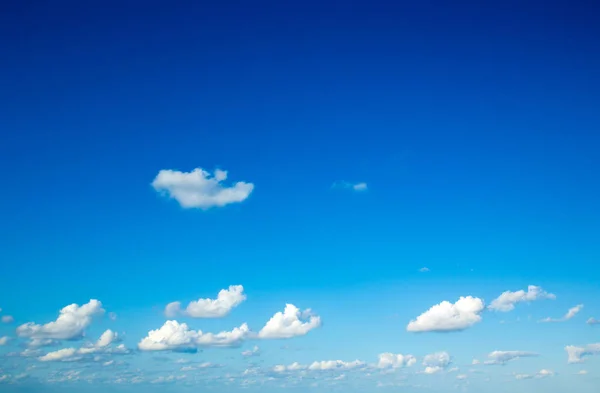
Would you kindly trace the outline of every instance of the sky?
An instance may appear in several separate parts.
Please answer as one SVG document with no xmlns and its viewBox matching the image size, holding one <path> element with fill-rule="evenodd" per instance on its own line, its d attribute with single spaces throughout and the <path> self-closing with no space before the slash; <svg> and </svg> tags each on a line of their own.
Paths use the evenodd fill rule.
<svg viewBox="0 0 600 393">
<path fill-rule="evenodd" d="M 600 185 L 597 174 L 600 167 L 600 28 L 597 8 L 589 2 L 304 1 L 296 2 L 18 1 L 0 6 L 0 164 L 3 170 L 0 215 L 0 389 L 4 392 L 284 392 L 532 392 L 596 392 L 600 383 Z"/>
</svg>

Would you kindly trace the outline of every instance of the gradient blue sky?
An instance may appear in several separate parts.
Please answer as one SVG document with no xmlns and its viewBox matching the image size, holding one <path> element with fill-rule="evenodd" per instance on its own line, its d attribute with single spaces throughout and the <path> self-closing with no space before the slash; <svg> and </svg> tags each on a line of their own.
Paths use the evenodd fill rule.
<svg viewBox="0 0 600 393">
<path fill-rule="evenodd" d="M 65 391 L 220 391 L 393 391 L 399 383 L 409 392 L 596 392 L 600 383 L 600 358 L 590 355 L 580 364 L 567 364 L 566 345 L 584 346 L 600 342 L 600 326 L 585 324 L 589 317 L 600 319 L 600 185 L 597 178 L 600 165 L 600 26 L 597 22 L 598 9 L 587 2 L 376 2 L 176 2 L 142 2 L 20 1 L 2 5 L 0 12 L 0 160 L 3 170 L 0 210 L 0 315 L 15 318 L 0 325 L 0 337 L 8 337 L 0 349 L 0 388 L 6 392 Z M 221 319 L 175 318 L 193 329 L 211 332 L 228 331 L 244 322 L 255 332 L 288 302 L 319 315 L 322 325 L 298 337 L 275 340 L 246 340 L 240 348 L 208 348 L 195 354 L 140 351 L 139 340 L 165 323 L 164 307 L 170 302 L 214 298 L 221 289 L 240 284 L 248 298 Z M 470 295 L 489 303 L 505 291 L 527 290 L 528 285 L 539 285 L 557 299 L 518 303 L 512 312 L 481 311 L 481 322 L 456 333 L 407 332 L 407 324 L 436 304 Z M 242 180 L 255 186 L 245 201 L 207 209 L 185 208 L 150 185 L 161 170 L 189 172 L 196 168 L 228 170 L 224 188 Z M 32 357 L 22 356 L 29 342 L 15 331 L 22 323 L 51 323 L 65 305 L 86 303 L 98 298 L 106 312 L 94 318 L 79 341 L 62 341 Z M 119 333 L 130 354 L 103 356 L 124 364 L 109 370 L 99 361 L 41 362 L 38 357 L 61 348 L 86 346 L 108 328 Z M 358 359 L 368 364 L 358 371 L 273 373 L 275 365 Z M 536 352 L 539 356 L 515 359 L 502 366 L 470 365 L 495 350 Z M 417 364 L 390 372 L 373 366 L 383 352 L 416 356 Z M 453 360 L 440 373 L 422 375 L 424 355 L 446 350 Z M 212 363 L 223 366 L 185 373 L 175 359 Z M 585 308 L 566 322 L 538 323 L 543 317 L 559 318 L 579 303 Z M 554 371 L 554 376 L 517 380 L 516 374 L 534 375 L 542 369 Z M 150 382 L 170 375 L 187 377 L 158 387 Z M 240 352 L 259 345 L 260 355 L 246 360 Z M 365 182 L 366 191 L 342 186 Z"/>
</svg>

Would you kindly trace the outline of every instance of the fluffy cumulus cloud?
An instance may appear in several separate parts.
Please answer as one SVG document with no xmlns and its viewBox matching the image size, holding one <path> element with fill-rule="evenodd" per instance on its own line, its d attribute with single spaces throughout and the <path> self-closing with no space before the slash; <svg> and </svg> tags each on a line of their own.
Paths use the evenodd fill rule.
<svg viewBox="0 0 600 393">
<path fill-rule="evenodd" d="M 556 299 L 556 295 L 544 291 L 540 286 L 529 285 L 527 291 L 521 290 L 513 292 L 509 291 L 504 292 L 489 305 L 489 309 L 496 311 L 505 312 L 511 311 L 515 308 L 515 304 L 523 302 L 530 302 L 538 300 L 547 299 L 553 300 Z"/>
<path fill-rule="evenodd" d="M 61 310 L 56 321 L 41 325 L 30 322 L 22 325 L 17 328 L 17 333 L 20 337 L 24 337 L 36 339 L 74 339 L 82 337 L 86 328 L 91 324 L 93 316 L 100 314 L 104 312 L 100 301 L 93 299 L 81 306 L 74 304 L 68 305 Z"/>
<path fill-rule="evenodd" d="M 378 355 L 378 360 L 377 367 L 382 368 L 393 368 L 410 367 L 416 363 L 416 358 L 412 355 L 408 355 L 389 353 L 383 353 Z"/>
<path fill-rule="evenodd" d="M 115 342 L 118 341 L 118 334 L 113 331 L 109 329 L 102 334 L 96 343 L 96 347 L 102 348 L 106 347 Z"/>
<path fill-rule="evenodd" d="M 523 351 L 494 351 L 488 354 L 488 360 L 484 361 L 484 364 L 489 365 L 503 365 L 510 361 L 518 359 L 524 357 L 535 357 L 539 355 L 533 352 Z"/>
<path fill-rule="evenodd" d="M 568 363 L 582 363 L 585 357 L 600 354 L 600 343 L 596 343 L 592 344 L 589 344 L 585 346 L 575 346 L 571 345 L 564 348 L 567 353 L 568 357 Z"/>
<path fill-rule="evenodd" d="M 463 330 L 481 321 L 481 313 L 484 309 L 484 303 L 481 299 L 470 296 L 462 297 L 455 303 L 444 301 L 437 305 L 435 305 L 412 321 L 407 326 L 407 331 L 412 332 L 428 332 L 432 331 L 443 332 L 458 331 Z"/>
<path fill-rule="evenodd" d="M 232 309 L 247 299 L 242 285 L 233 285 L 226 289 L 222 289 L 218 294 L 216 299 L 202 298 L 189 303 L 186 309 L 181 309 L 181 302 L 173 302 L 167 305 L 165 312 L 167 317 L 172 318 L 180 314 L 195 318 L 220 318 L 229 314 Z"/>
<path fill-rule="evenodd" d="M 182 172 L 174 170 L 161 170 L 153 181 L 152 186 L 156 191 L 165 194 L 174 199 L 184 208 L 191 208 L 208 209 L 214 207 L 222 207 L 229 204 L 242 202 L 248 198 L 254 188 L 253 183 L 239 182 L 229 186 L 223 184 L 228 175 L 227 171 L 216 169 L 212 175 L 201 168 L 197 168 L 190 172 Z"/>
<path fill-rule="evenodd" d="M 248 336 L 250 332 L 247 324 L 243 324 L 239 327 L 235 328 L 231 331 L 225 331 L 217 333 L 205 333 L 199 330 L 197 331 L 190 329 L 187 324 L 178 322 L 174 320 L 169 320 L 159 329 L 150 331 L 147 336 L 140 341 L 138 345 L 139 349 L 145 351 L 184 351 L 195 350 L 200 347 L 231 347 L 240 345 Z"/>
<path fill-rule="evenodd" d="M 258 334 L 258 338 L 271 339 L 291 338 L 293 337 L 306 335 L 310 331 L 320 326 L 321 322 L 320 317 L 312 313 L 310 309 L 302 311 L 292 304 L 286 304 L 285 308 L 283 312 L 277 312 L 265 325 Z"/>
<path fill-rule="evenodd" d="M 566 314 L 562 317 L 557 319 L 551 318 L 549 317 L 541 320 L 540 322 L 546 322 L 544 323 L 553 322 L 562 322 L 567 321 L 571 319 L 575 316 L 582 310 L 584 306 L 583 304 L 579 304 L 569 309 Z"/>
</svg>

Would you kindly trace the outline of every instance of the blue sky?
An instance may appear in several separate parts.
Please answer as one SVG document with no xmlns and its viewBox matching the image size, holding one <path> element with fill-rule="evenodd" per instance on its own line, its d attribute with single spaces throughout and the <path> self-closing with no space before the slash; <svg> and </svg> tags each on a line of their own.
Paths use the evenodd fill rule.
<svg viewBox="0 0 600 393">
<path fill-rule="evenodd" d="M 0 12 L 3 60 L 0 64 L 0 164 L 4 167 L 0 208 L 0 318 L 0 381 L 2 391 L 185 392 L 200 389 L 220 391 L 393 391 L 401 388 L 411 392 L 592 392 L 597 391 L 600 347 L 600 270 L 599 149 L 600 55 L 597 9 L 583 2 L 499 2 L 495 4 L 427 2 L 338 2 L 290 4 L 283 2 L 230 2 L 219 6 L 205 2 L 103 2 L 102 6 L 63 1 L 55 2 L 15 2 Z"/>
</svg>

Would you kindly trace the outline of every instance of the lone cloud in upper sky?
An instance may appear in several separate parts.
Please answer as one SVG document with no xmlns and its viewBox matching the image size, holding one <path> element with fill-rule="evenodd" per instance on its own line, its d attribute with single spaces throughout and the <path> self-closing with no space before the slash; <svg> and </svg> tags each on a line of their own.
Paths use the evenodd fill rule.
<svg viewBox="0 0 600 393">
<path fill-rule="evenodd" d="M 367 183 L 363 182 L 353 183 L 345 181 L 337 181 L 333 183 L 332 188 L 351 189 L 349 190 L 358 191 L 366 191 L 368 188 Z"/>
<path fill-rule="evenodd" d="M 216 169 L 213 175 L 201 168 L 197 168 L 190 172 L 182 172 L 168 169 L 160 171 L 152 183 L 152 187 L 157 191 L 165 194 L 178 201 L 183 208 L 197 208 L 205 210 L 214 207 L 222 207 L 229 204 L 242 202 L 248 198 L 254 188 L 254 184 L 245 182 L 238 182 L 229 187 L 223 184 L 228 175 L 227 171 Z"/>
</svg>

